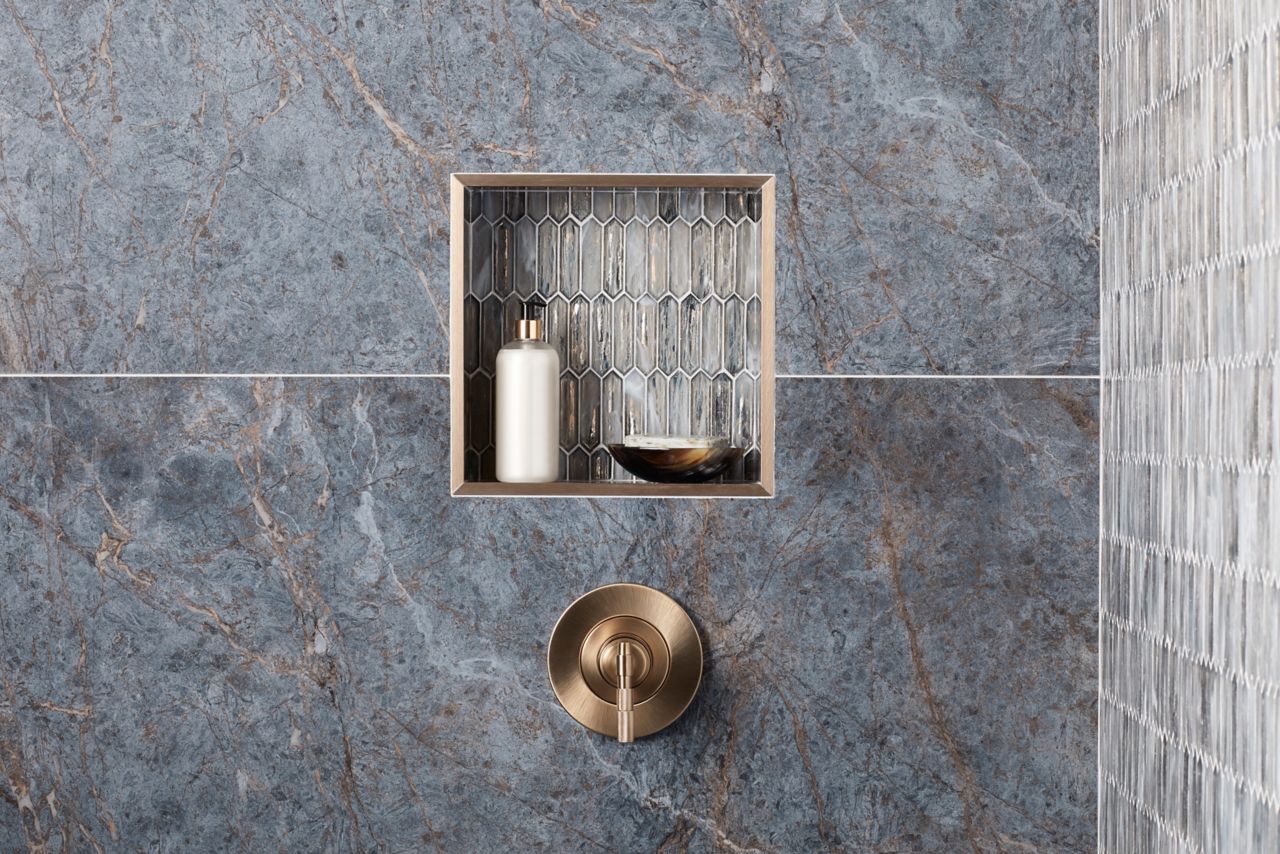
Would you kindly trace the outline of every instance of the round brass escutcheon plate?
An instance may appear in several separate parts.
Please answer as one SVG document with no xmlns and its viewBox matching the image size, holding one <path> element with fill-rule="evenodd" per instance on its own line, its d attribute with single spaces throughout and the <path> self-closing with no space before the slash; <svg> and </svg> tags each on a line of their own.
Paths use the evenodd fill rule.
<svg viewBox="0 0 1280 854">
<path fill-rule="evenodd" d="M 562 706 L 580 723 L 603 736 L 618 736 L 616 697 L 617 678 L 616 663 L 618 642 L 629 639 L 638 660 L 634 672 L 634 736 L 641 737 L 659 731 L 674 722 L 686 709 L 698 690 L 702 673 L 702 645 L 695 626 L 681 606 L 664 593 L 641 584 L 619 583 L 598 588 L 577 599 L 564 611 L 553 630 L 548 649 L 548 670 L 553 689 Z"/>
</svg>

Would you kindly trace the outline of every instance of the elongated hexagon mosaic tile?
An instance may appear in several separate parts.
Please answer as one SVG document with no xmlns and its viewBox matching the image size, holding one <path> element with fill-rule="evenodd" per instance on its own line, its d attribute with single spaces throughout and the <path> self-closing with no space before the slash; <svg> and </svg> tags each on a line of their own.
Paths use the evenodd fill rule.
<svg viewBox="0 0 1280 854">
<path fill-rule="evenodd" d="M 762 348 L 761 235 L 762 191 L 736 188 L 467 188 L 465 201 L 467 286 L 464 302 L 464 360 L 466 379 L 466 479 L 493 480 L 493 382 L 497 351 L 510 339 L 524 303 L 535 299 L 546 303 L 546 337 L 561 357 L 561 478 L 572 481 L 626 481 L 634 479 L 614 463 L 606 446 L 634 433 L 723 437 L 748 451 L 724 481 L 754 481 L 760 478 L 760 388 Z"/>
</svg>

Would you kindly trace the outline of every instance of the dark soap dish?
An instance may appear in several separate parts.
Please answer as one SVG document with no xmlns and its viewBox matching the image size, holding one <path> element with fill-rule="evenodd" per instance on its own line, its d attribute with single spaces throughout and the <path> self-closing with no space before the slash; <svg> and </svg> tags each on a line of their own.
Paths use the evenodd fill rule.
<svg viewBox="0 0 1280 854">
<path fill-rule="evenodd" d="M 714 446 L 683 448 L 654 448 L 631 446 L 619 443 L 606 445 L 614 459 L 629 472 L 645 480 L 660 483 L 699 483 L 711 480 L 723 473 L 743 456 L 745 449 L 725 446 Z"/>
</svg>

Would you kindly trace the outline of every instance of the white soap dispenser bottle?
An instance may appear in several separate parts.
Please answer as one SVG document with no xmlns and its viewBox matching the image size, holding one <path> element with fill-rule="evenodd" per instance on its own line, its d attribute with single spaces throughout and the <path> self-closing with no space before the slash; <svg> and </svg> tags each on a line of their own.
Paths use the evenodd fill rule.
<svg viewBox="0 0 1280 854">
<path fill-rule="evenodd" d="M 510 483 L 542 483 L 557 481 L 559 472 L 559 396 L 560 360 L 556 350 L 542 339 L 542 322 L 536 315 L 545 305 L 531 301 L 524 304 L 515 339 L 506 344 L 497 354 L 496 365 L 495 415 L 496 475 L 498 481 Z"/>
</svg>

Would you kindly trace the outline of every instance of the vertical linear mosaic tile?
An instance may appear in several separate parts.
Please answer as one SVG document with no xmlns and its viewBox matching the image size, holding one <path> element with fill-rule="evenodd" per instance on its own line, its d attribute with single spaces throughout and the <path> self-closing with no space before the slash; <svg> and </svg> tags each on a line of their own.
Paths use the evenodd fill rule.
<svg viewBox="0 0 1280 854">
<path fill-rule="evenodd" d="M 560 353 L 562 474 L 573 481 L 633 481 L 629 474 L 613 463 L 605 446 L 635 432 L 721 436 L 746 449 L 743 461 L 722 480 L 755 482 L 760 478 L 760 385 L 762 340 L 759 292 L 761 195 L 760 190 L 697 188 L 622 188 L 468 188 L 465 202 L 468 285 L 464 308 L 465 408 L 468 423 L 466 455 L 468 480 L 492 480 L 492 393 L 497 350 L 512 337 L 521 302 L 537 294 L 547 302 L 546 338 Z"/>
<path fill-rule="evenodd" d="M 1101 5 L 1101 177 L 1103 382 L 1099 849 L 1110 852 L 1280 852 L 1280 485 L 1275 470 L 1280 438 L 1280 395 L 1276 369 L 1280 348 L 1280 5 L 1273 0 L 1190 3 L 1120 1 Z"/>
</svg>

